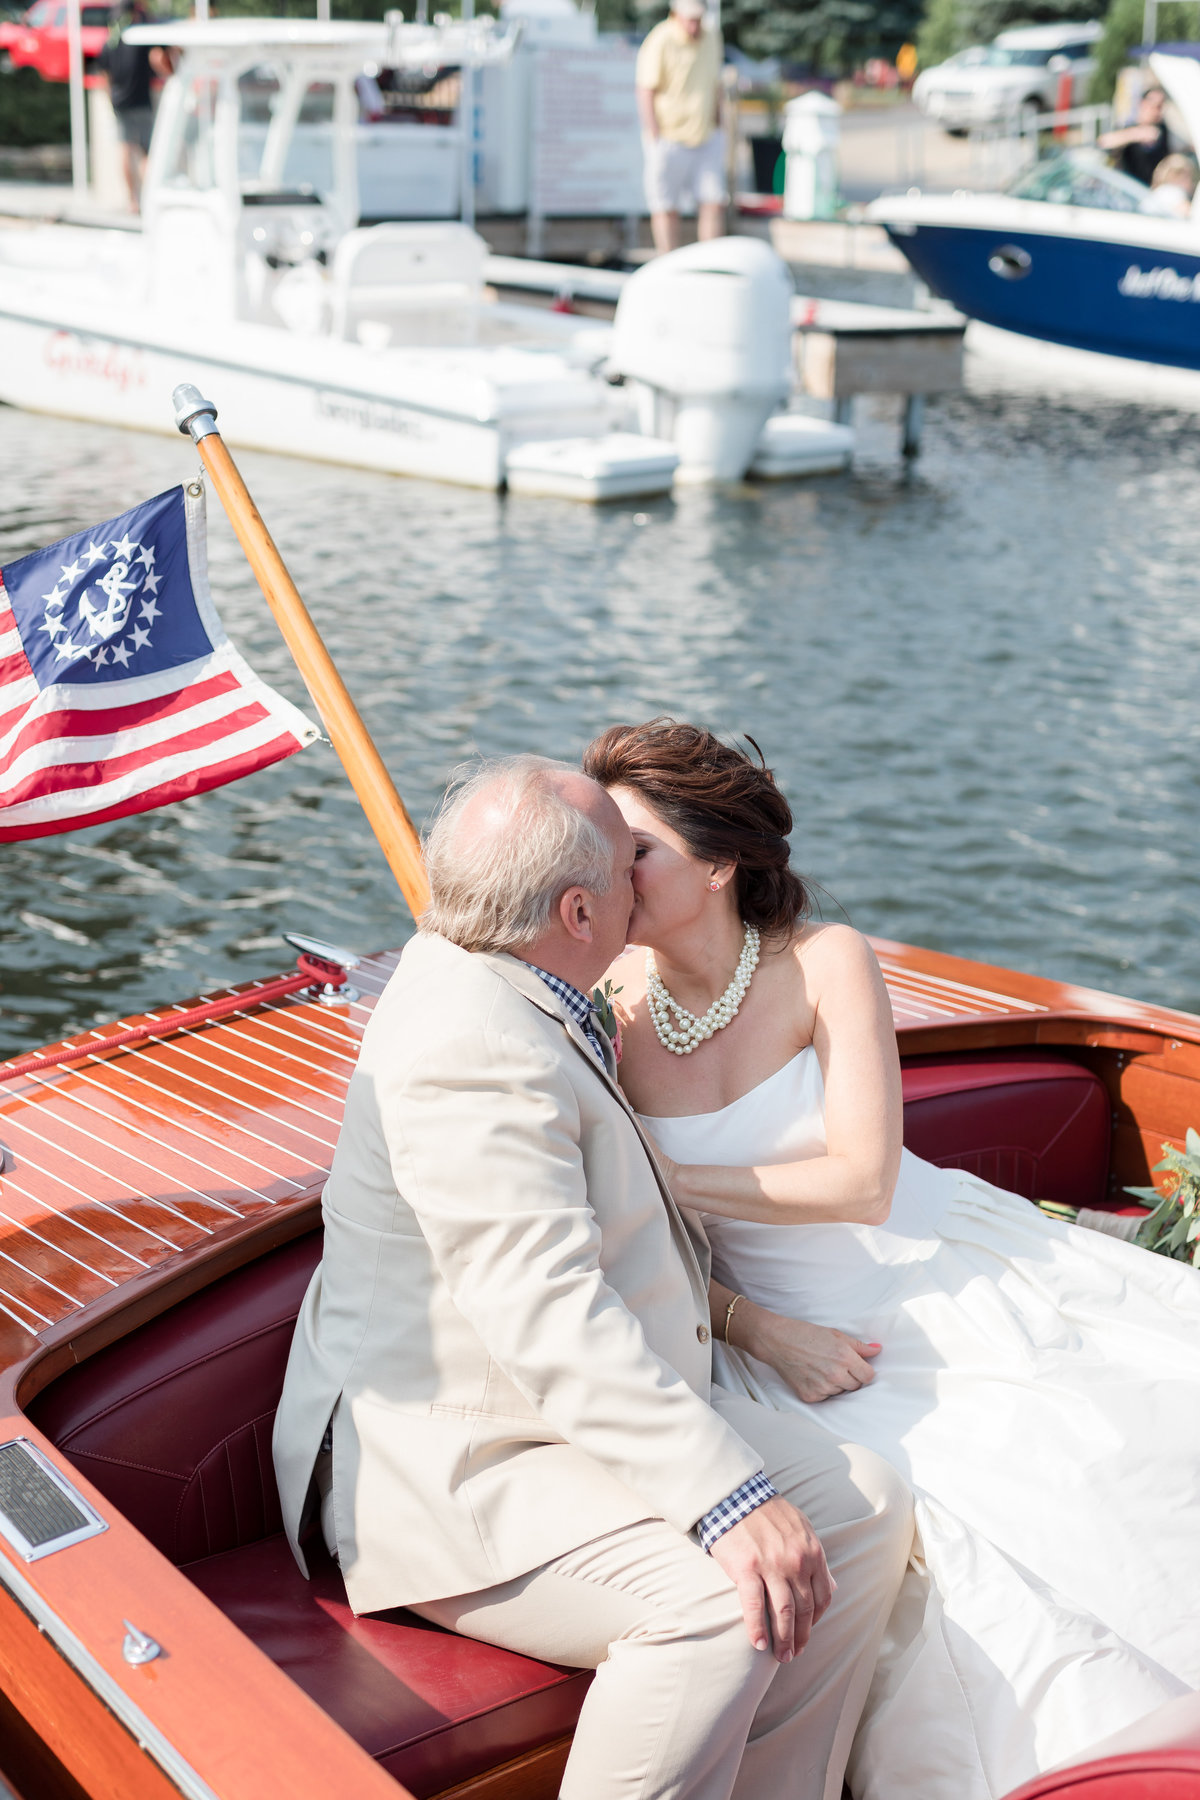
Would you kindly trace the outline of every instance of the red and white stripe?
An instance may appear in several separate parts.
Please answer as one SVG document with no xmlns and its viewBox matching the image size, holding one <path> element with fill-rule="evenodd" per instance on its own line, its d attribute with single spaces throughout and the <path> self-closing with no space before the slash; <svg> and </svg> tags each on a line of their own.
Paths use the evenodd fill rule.
<svg viewBox="0 0 1200 1800">
<path fill-rule="evenodd" d="M 137 698 L 120 699 L 123 683 L 39 689 L 24 651 L 9 600 L 0 583 L 0 843 L 48 835 L 148 810 L 238 779 L 298 751 L 319 735 L 302 714 L 255 676 L 226 639 L 209 657 L 173 673 L 179 684 L 154 697 L 146 697 L 143 684 L 129 683 Z"/>
</svg>

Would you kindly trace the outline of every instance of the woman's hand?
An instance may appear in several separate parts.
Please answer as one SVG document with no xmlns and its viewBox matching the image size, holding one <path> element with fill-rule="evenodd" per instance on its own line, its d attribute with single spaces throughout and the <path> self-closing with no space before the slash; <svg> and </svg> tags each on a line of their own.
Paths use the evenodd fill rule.
<svg viewBox="0 0 1200 1800">
<path fill-rule="evenodd" d="M 682 1204 L 682 1188 L 681 1175 L 682 1166 L 675 1162 L 655 1144 L 654 1155 L 660 1171 L 677 1204 Z"/>
<path fill-rule="evenodd" d="M 868 1359 L 880 1353 L 881 1344 L 856 1339 L 842 1331 L 801 1320 L 793 1320 L 757 1307 L 741 1332 L 736 1329 L 743 1310 L 740 1306 L 734 1316 L 733 1348 L 742 1347 L 775 1369 L 803 1402 L 816 1403 L 841 1393 L 856 1391 L 874 1381 L 874 1371 Z"/>
</svg>

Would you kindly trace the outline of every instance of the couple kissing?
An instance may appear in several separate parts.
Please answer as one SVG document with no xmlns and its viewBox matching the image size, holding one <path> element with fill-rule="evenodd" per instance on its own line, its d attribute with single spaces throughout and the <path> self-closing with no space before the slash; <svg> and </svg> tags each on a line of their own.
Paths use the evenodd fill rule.
<svg viewBox="0 0 1200 1800">
<path fill-rule="evenodd" d="M 791 809 L 765 765 L 701 728 L 662 719 L 603 732 L 576 769 L 528 755 L 481 766 L 449 794 L 425 841 L 432 899 L 367 1027 L 324 1200 L 325 1250 L 301 1309 L 274 1434 L 286 1528 L 302 1567 L 310 1535 L 323 1534 L 358 1614 L 405 1605 L 438 1625 L 554 1663 L 595 1669 L 560 1790 L 567 1800 L 839 1800 L 846 1779 L 856 1800 L 988 1800 L 1200 1683 L 1191 1601 L 1200 1573 L 1200 1295 L 1193 1270 L 1043 1216 L 1027 1200 L 903 1150 L 899 1062 L 888 996 L 869 944 L 851 927 L 812 919 L 807 888 L 790 866 Z"/>
</svg>

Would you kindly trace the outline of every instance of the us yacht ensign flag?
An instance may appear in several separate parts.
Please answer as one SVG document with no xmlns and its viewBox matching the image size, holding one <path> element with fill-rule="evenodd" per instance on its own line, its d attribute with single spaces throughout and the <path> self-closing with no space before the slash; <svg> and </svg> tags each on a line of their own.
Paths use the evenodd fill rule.
<svg viewBox="0 0 1200 1800">
<path fill-rule="evenodd" d="M 225 636 L 208 587 L 203 487 L 195 482 L 169 490 L 117 517 L 5 565 L 0 577 L 0 843 L 58 833 L 158 807 L 248 775 L 305 747 L 321 734 L 297 709 L 258 679 Z"/>
</svg>

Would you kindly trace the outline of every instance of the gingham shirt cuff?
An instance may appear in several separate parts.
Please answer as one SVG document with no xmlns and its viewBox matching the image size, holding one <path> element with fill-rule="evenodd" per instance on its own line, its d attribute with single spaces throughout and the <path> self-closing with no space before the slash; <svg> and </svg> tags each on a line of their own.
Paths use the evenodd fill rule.
<svg viewBox="0 0 1200 1800">
<path fill-rule="evenodd" d="M 768 1500 L 776 1496 L 778 1491 L 764 1473 L 760 1472 L 745 1482 L 701 1517 L 696 1527 L 702 1549 L 707 1552 L 730 1529 Z"/>
</svg>

